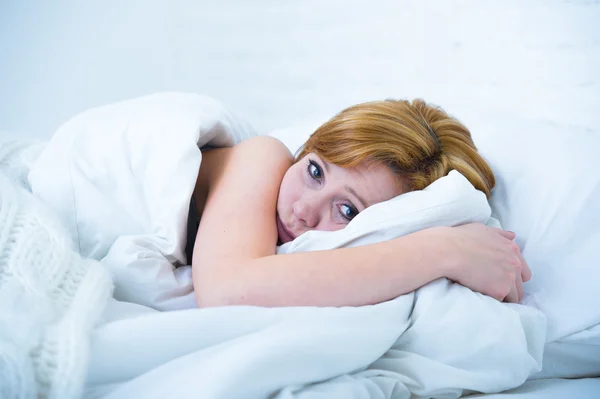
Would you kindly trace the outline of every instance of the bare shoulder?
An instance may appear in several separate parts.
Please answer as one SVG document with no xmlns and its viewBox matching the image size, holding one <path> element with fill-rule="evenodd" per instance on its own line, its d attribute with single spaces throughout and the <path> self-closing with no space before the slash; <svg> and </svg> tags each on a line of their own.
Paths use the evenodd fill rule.
<svg viewBox="0 0 600 399">
<path fill-rule="evenodd" d="M 208 166 L 212 171 L 207 183 L 207 198 L 195 243 L 193 258 L 197 277 L 201 271 L 227 264 L 242 264 L 247 260 L 275 254 L 277 232 L 275 219 L 277 199 L 281 182 L 285 173 L 293 163 L 293 157 L 285 145 L 275 138 L 264 136 L 258 136 L 243 141 L 231 148 L 206 152 L 208 164 L 200 167 Z M 235 243 L 236 250 L 231 252 L 231 243 Z"/>
<path fill-rule="evenodd" d="M 232 147 L 213 149 L 203 154 L 203 158 L 196 187 L 196 195 L 201 198 L 205 197 L 207 192 L 226 176 L 247 178 L 250 170 L 256 171 L 264 169 L 271 172 L 286 171 L 293 162 L 293 156 L 282 142 L 270 136 L 257 136 L 245 140 Z M 200 191 L 205 194 L 199 196 Z"/>
<path fill-rule="evenodd" d="M 276 179 L 264 179 L 268 175 L 272 177 L 282 176 L 293 163 L 293 156 L 284 144 L 277 139 L 269 136 L 257 136 L 244 140 L 233 147 L 225 150 L 227 152 L 221 156 L 217 155 L 221 164 L 219 168 L 221 177 L 226 177 L 232 179 L 242 179 L 248 182 L 253 181 L 263 188 L 275 184 L 279 187 L 280 180 Z M 221 179 L 213 179 L 213 183 L 215 182 Z"/>
<path fill-rule="evenodd" d="M 267 136 L 256 136 L 241 142 L 234 147 L 235 152 L 240 153 L 240 155 L 250 155 L 262 159 L 269 159 L 276 162 L 281 162 L 288 164 L 293 161 L 293 156 L 287 147 L 279 140 L 273 137 Z"/>
<path fill-rule="evenodd" d="M 228 189 L 236 191 L 228 193 L 233 196 L 243 196 L 247 202 L 256 197 L 256 202 L 264 202 L 264 197 L 273 195 L 276 199 L 283 176 L 293 163 L 293 156 L 284 144 L 276 138 L 265 136 L 257 136 L 252 138 L 245 140 L 233 147 L 228 160 L 223 171 L 223 180 L 227 180 L 232 183 L 227 185 Z M 243 187 L 252 192 L 244 192 Z"/>
</svg>

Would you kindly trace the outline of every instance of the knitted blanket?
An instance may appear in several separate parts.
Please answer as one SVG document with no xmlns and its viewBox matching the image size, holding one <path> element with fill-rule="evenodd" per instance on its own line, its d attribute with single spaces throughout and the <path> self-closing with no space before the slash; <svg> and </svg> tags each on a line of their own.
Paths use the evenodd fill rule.
<svg viewBox="0 0 600 399">
<path fill-rule="evenodd" d="M 30 164 L 41 149 L 41 144 L 11 140 L 0 142 L 0 398 L 75 398 L 80 397 L 87 372 L 90 332 L 99 319 L 112 290 L 112 282 L 108 273 L 99 262 L 82 259 L 71 247 L 71 239 L 49 209 L 29 192 L 26 178 Z"/>
</svg>

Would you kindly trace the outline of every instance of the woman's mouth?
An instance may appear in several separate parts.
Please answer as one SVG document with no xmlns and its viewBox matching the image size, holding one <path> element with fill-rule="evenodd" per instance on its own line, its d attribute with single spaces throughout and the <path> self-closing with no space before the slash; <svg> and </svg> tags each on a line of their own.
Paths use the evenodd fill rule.
<svg viewBox="0 0 600 399">
<path fill-rule="evenodd" d="M 284 244 L 288 242 L 293 241 L 295 237 L 293 235 L 285 226 L 278 215 L 277 218 L 277 228 L 280 241 Z"/>
</svg>

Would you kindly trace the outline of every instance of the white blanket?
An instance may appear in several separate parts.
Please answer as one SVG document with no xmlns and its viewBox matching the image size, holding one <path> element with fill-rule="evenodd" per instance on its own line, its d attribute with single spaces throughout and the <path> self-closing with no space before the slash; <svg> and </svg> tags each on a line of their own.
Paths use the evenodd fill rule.
<svg viewBox="0 0 600 399">
<path fill-rule="evenodd" d="M 148 398 L 176 397 L 189 398 L 350 398 L 381 399 L 442 396 L 446 398 L 458 397 L 470 391 L 496 392 L 521 385 L 530 374 L 540 369 L 545 331 L 544 318 L 535 310 L 517 305 L 503 305 L 442 279 L 416 292 L 376 306 L 336 308 L 282 308 L 232 307 L 159 313 L 151 311 L 136 318 L 130 315 L 107 323 L 96 331 L 93 341 L 88 392 L 112 393 L 107 398 L 143 397 Z M 111 315 L 119 311 L 119 304 L 113 304 Z"/>
<path fill-rule="evenodd" d="M 83 260 L 71 249 L 69 236 L 49 209 L 31 195 L 24 180 L 28 170 L 27 165 L 39 150 L 39 146 L 15 141 L 0 141 L 0 398 L 21 399 L 47 398 L 54 399 L 74 399 L 82 394 L 88 361 L 90 332 L 98 321 L 110 296 L 112 285 L 109 274 L 97 261 Z"/>
<path fill-rule="evenodd" d="M 200 146 L 230 146 L 256 133 L 247 123 L 224 108 L 222 104 L 208 97 L 181 93 L 165 93 L 135 99 L 92 109 L 78 115 L 60 127 L 32 167 L 29 179 L 33 193 L 39 196 L 56 210 L 69 228 L 76 246 L 83 256 L 101 260 L 112 271 L 115 281 L 115 297 L 162 310 L 169 310 L 193 307 L 195 303 L 189 267 L 174 269 L 173 264 L 187 265 L 185 254 L 185 236 L 189 206 L 201 162 Z"/>
<path fill-rule="evenodd" d="M 239 398 L 362 398 L 457 397 L 470 391 L 493 392 L 516 387 L 541 368 L 546 325 L 544 316 L 533 308 L 503 304 L 442 278 L 415 292 L 375 306 L 334 308 L 278 308 L 236 307 L 160 312 L 152 309 L 177 309 L 194 307 L 189 267 L 173 268 L 172 263 L 185 264 L 183 252 L 188 206 L 201 158 L 199 145 L 229 145 L 253 133 L 249 126 L 212 100 L 200 96 L 172 94 L 151 96 L 90 110 L 65 124 L 50 142 L 32 169 L 30 181 L 33 190 L 56 209 L 70 227 L 76 244 L 84 255 L 100 259 L 114 274 L 117 298 L 137 304 L 113 302 L 105 315 L 106 323 L 94 332 L 87 393 L 91 396 L 160 398 L 165 397 Z M 311 233 L 281 251 L 317 249 L 311 242 L 317 234 L 331 239 L 328 245 L 338 246 L 399 236 L 433 225 L 453 225 L 475 220 L 486 221 L 491 214 L 486 200 L 459 173 L 453 173 L 422 191 L 374 208 L 349 226 L 345 233 Z M 369 227 L 368 220 L 377 220 L 390 209 L 404 209 L 404 214 L 389 218 L 388 225 Z"/>
</svg>

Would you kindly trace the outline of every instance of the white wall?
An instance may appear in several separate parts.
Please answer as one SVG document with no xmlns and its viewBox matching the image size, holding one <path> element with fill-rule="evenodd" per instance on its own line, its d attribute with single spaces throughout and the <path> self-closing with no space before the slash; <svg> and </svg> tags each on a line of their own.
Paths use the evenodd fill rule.
<svg viewBox="0 0 600 399">
<path fill-rule="evenodd" d="M 469 107 L 490 108 L 593 129 L 600 127 L 598 74 L 600 70 L 600 5 L 599 1 L 520 0 L 504 1 L 352 1 L 232 0 L 228 1 L 154 0 L 56 1 L 0 0 L 0 129 L 47 136 L 68 117 L 87 107 L 161 90 L 184 90 L 212 94 L 249 118 L 259 129 L 266 130 L 322 117 L 356 102 L 386 97 L 423 97 L 444 106 L 456 115 Z"/>
</svg>

